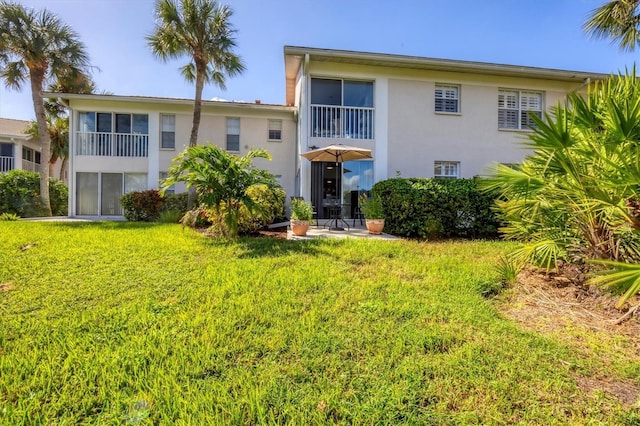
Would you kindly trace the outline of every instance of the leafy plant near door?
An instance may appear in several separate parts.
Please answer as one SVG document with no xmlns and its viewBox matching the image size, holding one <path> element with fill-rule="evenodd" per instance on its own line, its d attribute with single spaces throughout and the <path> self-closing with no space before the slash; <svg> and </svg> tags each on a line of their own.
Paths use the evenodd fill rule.
<svg viewBox="0 0 640 426">
<path fill-rule="evenodd" d="M 374 193 L 370 199 L 366 194 L 362 194 L 359 199 L 359 205 L 365 217 L 367 228 L 370 234 L 381 234 L 384 228 L 385 215 L 380 196 Z"/>
<path fill-rule="evenodd" d="M 313 208 L 311 204 L 301 199 L 295 198 L 291 200 L 291 218 L 290 222 L 293 233 L 298 236 L 305 236 L 312 222 L 313 214 Z"/>
</svg>

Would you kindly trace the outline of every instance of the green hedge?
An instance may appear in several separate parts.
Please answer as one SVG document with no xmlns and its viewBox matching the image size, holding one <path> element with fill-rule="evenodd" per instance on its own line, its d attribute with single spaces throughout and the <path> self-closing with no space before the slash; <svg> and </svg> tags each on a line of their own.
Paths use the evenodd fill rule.
<svg viewBox="0 0 640 426">
<path fill-rule="evenodd" d="M 121 197 L 120 202 L 123 208 L 123 213 L 125 218 L 130 221 L 154 221 L 158 219 L 165 204 L 165 199 L 157 190 L 153 189 L 151 190 L 130 192 Z"/>
<path fill-rule="evenodd" d="M 478 190 L 477 179 L 456 179 L 394 178 L 376 183 L 373 188 L 373 192 L 381 197 L 386 220 L 384 231 L 394 235 L 417 238 L 435 238 L 446 237 L 483 238 L 497 236 L 498 221 L 492 209 L 494 202 L 494 195 Z"/>
<path fill-rule="evenodd" d="M 6 173 L 0 174 L 0 213 L 12 213 L 22 217 L 30 217 L 43 216 L 47 214 L 43 208 L 40 198 L 40 178 L 38 173 L 19 170 L 13 170 Z M 49 182 L 50 202 L 53 216 L 66 216 L 68 213 L 68 189 L 61 180 L 50 178 Z"/>
</svg>

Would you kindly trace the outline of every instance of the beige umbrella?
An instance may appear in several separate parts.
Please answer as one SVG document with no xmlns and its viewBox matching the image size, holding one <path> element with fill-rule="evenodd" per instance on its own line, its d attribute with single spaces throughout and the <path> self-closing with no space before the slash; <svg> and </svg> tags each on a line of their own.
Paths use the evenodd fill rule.
<svg viewBox="0 0 640 426">
<path fill-rule="evenodd" d="M 367 149 L 339 144 L 335 144 L 322 148 L 309 151 L 300 155 L 312 161 L 331 162 L 342 163 L 342 162 L 358 160 L 372 158 L 371 150 Z"/>
<path fill-rule="evenodd" d="M 339 163 L 372 158 L 371 150 L 367 149 L 339 144 L 336 144 L 299 154 L 313 162 L 335 162 L 337 168 Z M 334 218 L 334 226 L 329 229 L 336 230 L 345 230 L 338 226 L 338 220 L 345 222 L 342 220 L 341 213 Z M 339 193 L 338 183 L 336 178 L 336 194 Z M 340 207 L 338 204 L 338 210 Z"/>
</svg>

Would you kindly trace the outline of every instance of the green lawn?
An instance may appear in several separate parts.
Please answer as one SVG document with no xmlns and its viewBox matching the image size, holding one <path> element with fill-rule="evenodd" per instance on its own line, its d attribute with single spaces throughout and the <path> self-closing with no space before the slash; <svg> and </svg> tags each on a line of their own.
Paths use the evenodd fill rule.
<svg viewBox="0 0 640 426">
<path fill-rule="evenodd" d="M 146 225 L 122 223 L 50 223 L 0 222 L 0 424 L 328 424 L 627 424 L 640 421 L 637 409 L 623 406 L 616 398 L 603 392 L 581 392 L 577 378 L 601 376 L 640 383 L 640 363 L 624 356 L 630 345 L 622 339 L 605 353 L 616 357 L 615 362 L 604 362 L 596 351 L 579 350 L 560 339 L 527 332 L 499 314 L 492 299 L 486 297 L 500 285 L 492 265 L 510 246 L 500 242 L 457 242 L 431 243 L 354 240 L 287 241 L 266 239 L 242 239 L 232 243 L 210 240 L 177 225 Z"/>
</svg>

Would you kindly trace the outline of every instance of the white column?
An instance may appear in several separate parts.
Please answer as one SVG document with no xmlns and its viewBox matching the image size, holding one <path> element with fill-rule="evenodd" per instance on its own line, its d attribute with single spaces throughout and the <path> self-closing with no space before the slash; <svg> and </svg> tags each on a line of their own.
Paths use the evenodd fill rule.
<svg viewBox="0 0 640 426">
<path fill-rule="evenodd" d="M 156 112 L 153 113 L 149 113 L 149 118 L 148 122 L 149 130 L 147 168 L 148 180 L 147 189 L 158 189 L 159 171 L 160 135 L 160 114 Z"/>
<path fill-rule="evenodd" d="M 374 180 L 377 182 L 388 178 L 388 114 L 389 116 L 388 107 L 389 102 L 388 97 L 388 78 L 377 78 L 375 82 L 375 147 L 374 170 Z"/>
<path fill-rule="evenodd" d="M 303 153 L 309 151 L 309 101 L 310 81 L 308 78 L 308 67 L 309 59 L 307 54 L 303 63 L 301 73 L 299 73 L 301 95 L 300 93 L 299 116 L 299 137 L 298 141 L 299 147 L 299 153 Z M 300 156 L 298 159 L 300 166 L 300 195 L 307 201 L 311 201 L 311 166 L 310 161 Z"/>
<path fill-rule="evenodd" d="M 77 113 L 73 108 L 69 107 L 69 132 L 68 171 L 69 175 L 68 182 L 68 216 L 72 217 L 76 215 L 76 189 L 75 156 L 76 148 L 75 150 L 77 134 L 76 129 Z"/>
</svg>

